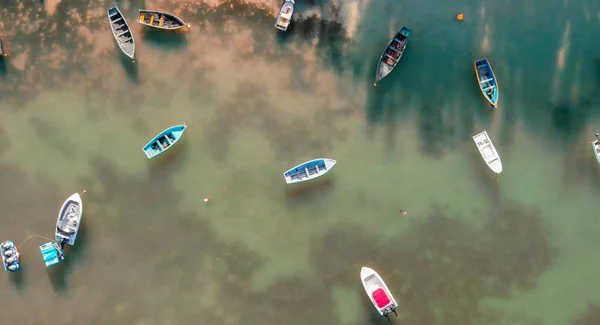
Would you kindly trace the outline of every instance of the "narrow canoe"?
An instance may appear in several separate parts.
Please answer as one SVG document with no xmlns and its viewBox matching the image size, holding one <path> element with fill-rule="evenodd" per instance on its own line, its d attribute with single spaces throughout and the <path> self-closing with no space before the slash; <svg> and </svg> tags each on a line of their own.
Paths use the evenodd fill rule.
<svg viewBox="0 0 600 325">
<path fill-rule="evenodd" d="M 135 62 L 135 41 L 132 33 L 127 22 L 124 17 L 116 6 L 108 9 L 107 12 L 110 25 L 113 35 L 122 52 L 129 57 Z"/>
<path fill-rule="evenodd" d="M 600 163 L 600 134 L 596 133 L 596 140 L 592 142 L 593 151 L 595 156 L 598 163 L 599 165 Z"/>
<path fill-rule="evenodd" d="M 138 16 L 138 23 L 148 26 L 160 29 L 167 30 L 176 30 L 181 28 L 185 26 L 190 27 L 190 24 L 186 24 L 183 20 L 176 16 L 168 13 L 158 11 L 146 10 L 141 10 L 140 8 Z"/>
<path fill-rule="evenodd" d="M 295 0 L 285 0 L 282 5 L 279 11 L 277 19 L 275 25 L 276 28 L 283 31 L 287 31 L 288 28 L 291 22 L 292 17 L 295 7 Z"/>
<path fill-rule="evenodd" d="M 61 248 L 65 244 L 74 245 L 80 226 L 83 209 L 82 200 L 79 193 L 73 194 L 65 200 L 59 212 L 56 225 L 55 236 L 56 240 L 61 244 Z"/>
<path fill-rule="evenodd" d="M 325 158 L 318 158 L 301 164 L 283 173 L 285 179 L 287 184 L 297 183 L 306 181 L 317 178 L 325 174 L 331 170 L 337 162 L 331 159 Z"/>
<path fill-rule="evenodd" d="M 493 144 L 486 131 L 484 131 L 472 137 L 478 149 L 481 154 L 483 159 L 486 163 L 490 169 L 492 169 L 495 173 L 500 174 L 502 171 L 502 163 L 500 158 Z"/>
<path fill-rule="evenodd" d="M 412 31 L 406 27 L 402 27 L 398 33 L 392 38 L 387 46 L 383 52 L 380 58 L 377 68 L 375 81 L 374 86 L 376 86 L 378 82 L 389 74 L 395 68 L 397 64 L 400 60 L 403 54 Z"/>
<path fill-rule="evenodd" d="M 495 108 L 498 106 L 499 94 L 499 87 L 495 76 L 491 66 L 487 58 L 484 58 L 479 60 L 474 61 L 474 66 L 479 87 L 483 95 L 490 104 Z"/>
<path fill-rule="evenodd" d="M 176 143 L 177 143 L 182 136 L 187 126 L 184 124 L 170 127 L 160 133 L 147 143 L 142 149 L 145 153 L 148 159 L 150 159 L 164 152 L 170 148 Z"/>
<path fill-rule="evenodd" d="M 12 241 L 8 240 L 0 244 L 0 253 L 5 270 L 9 272 L 15 272 L 19 271 L 20 267 L 20 254 L 18 251 L 18 247 Z"/>
<path fill-rule="evenodd" d="M 398 305 L 387 286 L 379 274 L 371 268 L 365 267 L 361 267 L 361 281 L 366 292 L 370 300 L 381 316 L 384 316 L 389 319 L 389 313 L 393 312 L 397 317 L 396 310 Z"/>
</svg>

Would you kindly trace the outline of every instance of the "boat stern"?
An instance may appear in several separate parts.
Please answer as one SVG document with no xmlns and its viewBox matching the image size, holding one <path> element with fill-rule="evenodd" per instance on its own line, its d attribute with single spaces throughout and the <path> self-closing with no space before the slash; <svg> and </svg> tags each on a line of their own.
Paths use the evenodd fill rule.
<svg viewBox="0 0 600 325">
<path fill-rule="evenodd" d="M 46 267 L 50 267 L 60 263 L 64 260 L 64 255 L 61 248 L 58 243 L 54 242 L 49 242 L 40 246 L 41 255 Z"/>
</svg>

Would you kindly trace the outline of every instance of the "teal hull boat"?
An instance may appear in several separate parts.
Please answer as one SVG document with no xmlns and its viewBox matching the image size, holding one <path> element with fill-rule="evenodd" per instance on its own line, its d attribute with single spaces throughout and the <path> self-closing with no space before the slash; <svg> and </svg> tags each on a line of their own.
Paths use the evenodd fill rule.
<svg viewBox="0 0 600 325">
<path fill-rule="evenodd" d="M 46 267 L 50 267 L 59 263 L 64 260 L 64 255 L 61 247 L 58 243 L 54 242 L 49 242 L 40 246 L 40 251 Z"/>
<path fill-rule="evenodd" d="M 170 148 L 176 143 L 177 143 L 182 136 L 187 127 L 185 124 L 181 125 L 173 126 L 163 131 L 156 136 L 142 148 L 148 159 L 155 157 L 164 152 Z"/>
<path fill-rule="evenodd" d="M 479 87 L 484 97 L 494 108 L 498 107 L 499 93 L 498 83 L 494 73 L 489 62 L 487 58 L 483 58 L 474 62 L 474 66 Z"/>
</svg>

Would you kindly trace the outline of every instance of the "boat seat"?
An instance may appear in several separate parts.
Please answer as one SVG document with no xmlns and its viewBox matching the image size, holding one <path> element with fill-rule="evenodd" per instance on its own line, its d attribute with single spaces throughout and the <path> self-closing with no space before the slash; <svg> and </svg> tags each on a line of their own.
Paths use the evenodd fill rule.
<svg viewBox="0 0 600 325">
<path fill-rule="evenodd" d="M 486 91 L 494 89 L 496 87 L 493 85 L 488 87 L 487 87 L 482 90 L 485 92 L 486 92 Z"/>
<path fill-rule="evenodd" d="M 484 63 L 484 64 L 476 66 L 479 68 L 486 67 L 488 66 L 488 65 Z"/>
<path fill-rule="evenodd" d="M 493 78 L 489 78 L 487 79 L 486 79 L 482 81 L 479 82 L 482 83 L 488 82 L 494 80 Z"/>
<path fill-rule="evenodd" d="M 389 298 L 383 288 L 379 288 L 374 291 L 373 290 L 372 296 L 376 303 L 379 308 L 383 308 L 389 304 L 391 302 Z"/>
</svg>

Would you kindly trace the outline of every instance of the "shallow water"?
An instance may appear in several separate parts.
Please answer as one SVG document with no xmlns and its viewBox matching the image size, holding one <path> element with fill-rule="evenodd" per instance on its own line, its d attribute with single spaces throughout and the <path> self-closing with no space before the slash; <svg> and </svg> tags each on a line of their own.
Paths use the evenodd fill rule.
<svg viewBox="0 0 600 325">
<path fill-rule="evenodd" d="M 0 156 L 3 217 L 0 238 L 21 242 L 31 234 L 51 237 L 58 209 L 66 197 L 85 188 L 83 229 L 62 265 L 46 270 L 38 252 L 42 239 L 32 238 L 22 246 L 22 272 L 0 281 L 0 303 L 5 324 L 117 324 L 385 324 L 368 301 L 358 278 L 363 264 L 380 272 L 400 304 L 398 324 L 591 324 L 600 320 L 600 296 L 596 199 L 600 191 L 600 174 L 589 144 L 597 130 L 599 107 L 592 97 L 600 82 L 596 36 L 600 20 L 600 3 L 588 1 L 395 1 L 299 1 L 290 31 L 280 34 L 273 28 L 278 1 L 83 1 L 29 1 L 0 3 L 0 35 L 11 55 L 0 63 Z M 403 25 L 413 29 L 405 55 L 393 73 L 373 88 L 376 62 L 389 39 Z M 137 43 L 137 64 L 132 64 L 119 53 L 108 27 L 105 10 L 116 3 L 129 21 Z M 173 12 L 193 25 L 185 34 L 166 34 L 144 29 L 134 21 L 139 7 Z M 313 157 L 329 157 L 339 161 L 333 171 L 320 180 L 287 187 L 281 172 Z M 476 86 L 472 61 L 488 56 L 500 83 L 500 109 L 490 110 Z M 140 149 L 151 137 L 170 125 L 188 124 L 184 140 L 159 158 L 148 161 Z M 486 129 L 503 159 L 504 170 L 498 181 L 484 164 L 470 136 Z M 460 11 L 466 15 L 462 23 L 453 19 Z M 408 219 L 400 217 L 399 207 L 409 211 Z"/>
</svg>

